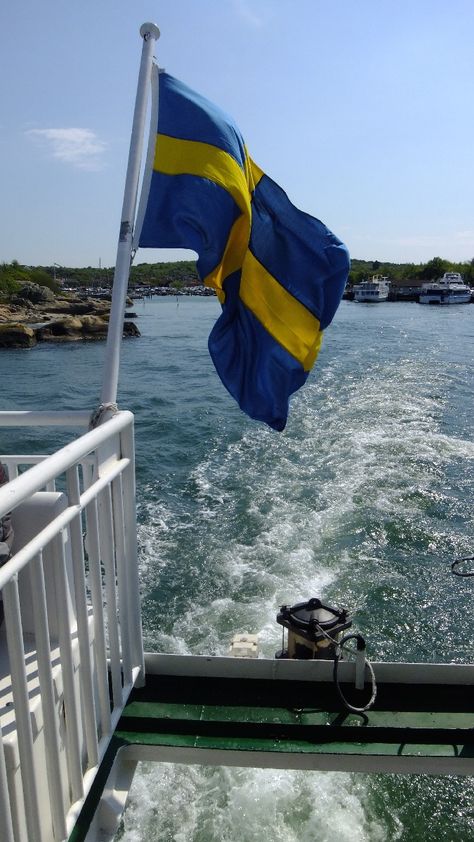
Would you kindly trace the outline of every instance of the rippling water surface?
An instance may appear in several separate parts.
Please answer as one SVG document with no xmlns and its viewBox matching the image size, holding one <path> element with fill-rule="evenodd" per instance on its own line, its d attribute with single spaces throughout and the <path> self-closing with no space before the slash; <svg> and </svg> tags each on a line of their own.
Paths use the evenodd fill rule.
<svg viewBox="0 0 474 842">
<path fill-rule="evenodd" d="M 136 412 L 139 531 L 145 648 L 182 653 L 225 653 L 234 632 L 258 632 L 262 654 L 272 657 L 281 640 L 275 617 L 279 605 L 318 595 L 349 609 L 367 641 L 372 659 L 472 661 L 472 584 L 449 575 L 452 558 L 473 552 L 474 447 L 472 436 L 474 349 L 474 306 L 435 308 L 411 304 L 364 305 L 344 301 L 325 339 L 319 362 L 305 387 L 293 399 L 287 429 L 280 435 L 244 417 L 221 386 L 208 355 L 206 337 L 219 311 L 216 300 L 179 298 L 136 303 L 142 339 L 124 342 L 119 404 Z M 252 842 L 268 834 L 278 842 L 388 842 L 392 840 L 474 840 L 473 778 L 412 777 L 147 765 L 142 763 L 119 837 L 126 842 Z M 93 406 L 99 391 L 103 344 L 42 345 L 33 350 L 1 353 L 2 408 L 75 407 Z M 15 450 L 37 452 L 65 441 L 65 433 L 47 434 L 40 443 L 27 431 L 15 436 Z"/>
</svg>

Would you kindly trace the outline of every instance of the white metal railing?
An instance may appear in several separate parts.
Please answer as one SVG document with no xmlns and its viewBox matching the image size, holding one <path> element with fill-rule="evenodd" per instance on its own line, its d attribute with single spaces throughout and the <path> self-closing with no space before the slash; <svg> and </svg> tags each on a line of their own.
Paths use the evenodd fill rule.
<svg viewBox="0 0 474 842">
<path fill-rule="evenodd" d="M 60 842 L 69 836 L 133 685 L 141 681 L 144 673 L 137 563 L 133 421 L 131 412 L 119 412 L 99 427 L 83 434 L 50 456 L 5 454 L 0 460 L 7 465 L 11 481 L 0 489 L 0 518 L 12 510 L 15 532 L 12 557 L 0 570 L 0 585 L 5 621 L 0 630 L 0 839 L 4 842 Z M 0 426 L 87 425 L 89 413 L 0 413 Z"/>
</svg>

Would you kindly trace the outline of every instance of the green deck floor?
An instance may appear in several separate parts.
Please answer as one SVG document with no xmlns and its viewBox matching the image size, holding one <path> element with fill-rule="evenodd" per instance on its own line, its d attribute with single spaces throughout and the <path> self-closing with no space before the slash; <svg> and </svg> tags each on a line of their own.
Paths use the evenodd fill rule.
<svg viewBox="0 0 474 842">
<path fill-rule="evenodd" d="M 330 683 L 316 687 L 305 682 L 269 682 L 252 680 L 172 678 L 163 676 L 148 680 L 145 688 L 134 691 L 118 725 L 116 736 L 128 744 L 158 745 L 255 751 L 360 754 L 426 754 L 432 756 L 474 756 L 474 709 L 472 692 L 456 688 L 411 687 L 380 688 L 377 703 L 373 710 L 360 715 L 346 711 L 338 699 L 334 685 Z M 355 695 L 352 687 L 345 691 L 358 705 L 364 697 L 363 691 Z"/>
<path fill-rule="evenodd" d="M 291 765 L 287 758 L 299 755 L 311 760 L 330 756 L 342 768 L 358 767 L 353 761 L 363 757 L 371 771 L 371 759 L 389 758 L 397 761 L 408 758 L 406 771 L 418 771 L 412 764 L 427 758 L 435 768 L 443 762 L 456 770 L 460 758 L 464 759 L 463 775 L 474 771 L 474 716 L 474 686 L 384 684 L 379 687 L 374 709 L 362 714 L 351 713 L 344 709 L 332 682 L 319 683 L 301 681 L 160 676 L 147 676 L 145 687 L 132 692 L 69 842 L 83 842 L 118 751 L 121 747 L 138 746 L 159 748 L 194 749 L 192 762 L 199 763 L 199 750 L 212 750 L 235 753 L 242 753 L 242 765 L 253 766 L 250 754 L 260 752 L 266 753 L 269 767 L 281 754 L 281 761 Z M 357 693 L 352 686 L 343 687 L 345 696 L 360 707 L 370 695 L 370 686 Z"/>
</svg>

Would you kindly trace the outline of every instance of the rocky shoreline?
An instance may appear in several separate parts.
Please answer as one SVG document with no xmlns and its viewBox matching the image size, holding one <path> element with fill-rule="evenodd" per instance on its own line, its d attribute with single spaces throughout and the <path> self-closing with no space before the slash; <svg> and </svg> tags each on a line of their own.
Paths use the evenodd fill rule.
<svg viewBox="0 0 474 842">
<path fill-rule="evenodd" d="M 6 303 L 0 303 L 0 348 L 30 348 L 43 341 L 54 342 L 106 339 L 111 302 L 89 298 L 84 299 L 72 293 L 54 295 L 49 289 L 28 284 Z M 123 336 L 140 336 L 140 332 L 134 322 L 126 320 L 123 326 Z"/>
</svg>

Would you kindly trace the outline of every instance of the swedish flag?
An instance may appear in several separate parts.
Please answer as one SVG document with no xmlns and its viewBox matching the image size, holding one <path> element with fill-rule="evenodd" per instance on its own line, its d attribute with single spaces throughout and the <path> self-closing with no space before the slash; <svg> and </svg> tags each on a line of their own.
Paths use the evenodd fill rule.
<svg viewBox="0 0 474 842">
<path fill-rule="evenodd" d="M 324 330 L 331 321 L 340 302 L 350 266 L 346 246 L 319 221 L 294 207 L 284 192 L 250 159 L 240 133 L 231 117 L 176 79 L 160 71 L 157 117 L 158 133 L 153 140 L 153 161 L 143 185 L 146 196 L 138 243 L 140 247 L 182 247 L 195 250 L 199 256 L 197 268 L 203 283 L 215 289 L 223 309 L 209 336 L 209 350 L 220 379 L 245 413 L 281 431 L 286 425 L 289 396 L 303 385 L 318 354 Z"/>
</svg>

